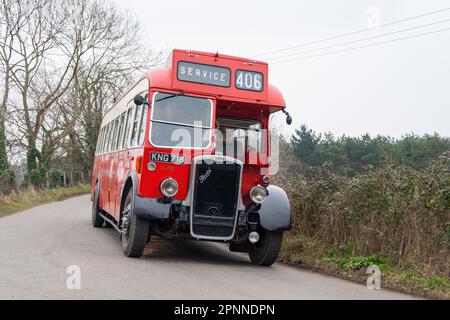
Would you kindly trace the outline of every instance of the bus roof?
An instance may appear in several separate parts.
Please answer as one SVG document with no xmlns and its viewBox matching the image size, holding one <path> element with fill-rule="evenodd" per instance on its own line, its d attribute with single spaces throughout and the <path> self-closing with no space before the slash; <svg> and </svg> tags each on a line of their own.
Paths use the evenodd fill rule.
<svg viewBox="0 0 450 320">
<path fill-rule="evenodd" d="M 277 88 L 269 83 L 268 64 L 265 62 L 215 53 L 175 49 L 168 56 L 165 66 L 153 68 L 148 73 L 151 88 L 170 89 L 176 91 L 212 95 L 218 100 L 237 101 L 265 106 L 269 112 L 275 112 L 285 108 L 285 101 L 283 96 Z"/>
</svg>

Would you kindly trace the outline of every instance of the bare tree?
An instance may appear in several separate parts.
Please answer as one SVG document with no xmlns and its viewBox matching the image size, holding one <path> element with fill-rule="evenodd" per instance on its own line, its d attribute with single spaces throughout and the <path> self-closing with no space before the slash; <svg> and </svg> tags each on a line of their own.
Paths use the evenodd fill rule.
<svg viewBox="0 0 450 320">
<path fill-rule="evenodd" d="M 9 168 L 8 160 L 6 150 L 6 141 L 5 126 L 8 98 L 9 98 L 11 74 L 11 67 L 13 50 L 12 50 L 14 38 L 14 32 L 20 27 L 21 23 L 20 19 L 16 19 L 7 13 L 9 13 L 6 9 L 11 4 L 6 0 L 2 0 L 0 7 L 0 65 L 1 85 L 2 95 L 0 101 L 0 174 L 10 169 Z"/>
<path fill-rule="evenodd" d="M 26 150 L 28 172 L 33 184 L 41 185 L 51 166 L 53 156 L 58 149 L 67 145 L 67 138 L 73 143 L 78 139 L 83 139 L 83 143 L 78 142 L 91 157 L 94 142 L 97 132 L 86 132 L 76 130 L 76 126 L 98 130 L 101 115 L 114 90 L 122 90 L 129 78 L 137 69 L 154 60 L 148 58 L 152 54 L 142 44 L 139 24 L 128 14 L 120 11 L 109 2 L 81 0 L 56 1 L 42 0 L 3 0 L 5 14 L 21 21 L 20 17 L 25 17 L 23 25 L 12 32 L 10 43 L 4 43 L 4 47 L 14 61 L 13 67 L 9 69 L 8 88 L 13 84 L 18 98 L 13 99 L 5 98 L 11 105 L 9 116 L 13 129 L 10 133 L 16 143 L 25 146 Z M 81 114 L 86 121 L 79 122 Z M 105 101 L 93 101 L 107 97 Z"/>
<path fill-rule="evenodd" d="M 9 166 L 6 145 L 6 132 L 5 128 L 8 103 L 12 87 L 11 83 L 13 70 L 17 67 L 17 63 L 14 58 L 14 45 L 18 34 L 26 25 L 30 12 L 26 10 L 16 2 L 8 0 L 2 0 L 0 3 L 0 82 L 1 86 L 0 109 L 0 184 L 5 190 L 11 187 L 13 176 Z"/>
</svg>

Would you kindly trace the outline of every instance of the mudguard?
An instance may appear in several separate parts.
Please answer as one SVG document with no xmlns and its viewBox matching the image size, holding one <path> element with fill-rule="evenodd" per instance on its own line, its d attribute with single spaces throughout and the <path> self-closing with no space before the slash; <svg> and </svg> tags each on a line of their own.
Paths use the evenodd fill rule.
<svg viewBox="0 0 450 320">
<path fill-rule="evenodd" d="M 169 216 L 171 207 L 171 203 L 162 203 L 159 199 L 147 198 L 142 198 L 135 194 L 134 201 L 134 213 L 138 216 L 147 219 L 167 219 Z"/>
<path fill-rule="evenodd" d="M 167 219 L 170 213 L 171 205 L 170 203 L 163 203 L 158 199 L 148 198 L 144 198 L 140 197 L 137 193 L 137 178 L 135 172 L 130 172 L 127 177 L 125 181 L 130 177 L 132 181 L 133 199 L 133 208 L 135 215 L 145 219 Z M 124 194 L 125 183 L 122 189 L 122 200 L 125 195 Z"/>
<path fill-rule="evenodd" d="M 260 217 L 260 223 L 263 228 L 267 230 L 276 232 L 289 230 L 291 227 L 291 218 L 290 205 L 289 200 L 285 192 L 282 188 L 272 185 L 267 186 L 268 195 L 264 202 L 261 204 L 261 208 L 258 212 Z"/>
</svg>

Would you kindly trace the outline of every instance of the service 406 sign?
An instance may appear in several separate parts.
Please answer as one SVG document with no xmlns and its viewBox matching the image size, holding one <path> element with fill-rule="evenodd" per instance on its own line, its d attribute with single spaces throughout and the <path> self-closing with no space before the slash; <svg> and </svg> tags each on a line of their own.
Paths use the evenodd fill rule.
<svg viewBox="0 0 450 320">
<path fill-rule="evenodd" d="M 178 64 L 177 76 L 178 80 L 188 82 L 223 87 L 230 87 L 231 81 L 231 70 L 226 67 L 180 61 Z M 235 86 L 237 89 L 260 92 L 263 91 L 264 85 L 264 78 L 262 73 L 248 70 L 237 70 L 235 76 Z"/>
<path fill-rule="evenodd" d="M 236 73 L 236 79 L 235 83 L 237 88 L 240 89 L 253 91 L 257 91 L 259 92 L 263 90 L 263 74 L 258 72 L 249 71 L 243 70 L 238 70 Z"/>
</svg>

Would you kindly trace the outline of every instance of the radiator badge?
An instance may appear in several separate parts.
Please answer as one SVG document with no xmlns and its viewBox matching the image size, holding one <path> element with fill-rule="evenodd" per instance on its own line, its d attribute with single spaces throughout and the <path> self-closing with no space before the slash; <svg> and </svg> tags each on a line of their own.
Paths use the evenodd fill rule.
<svg viewBox="0 0 450 320">
<path fill-rule="evenodd" d="M 201 184 L 211 175 L 212 171 L 209 167 L 208 170 L 203 174 L 199 176 L 199 181 Z"/>
</svg>

